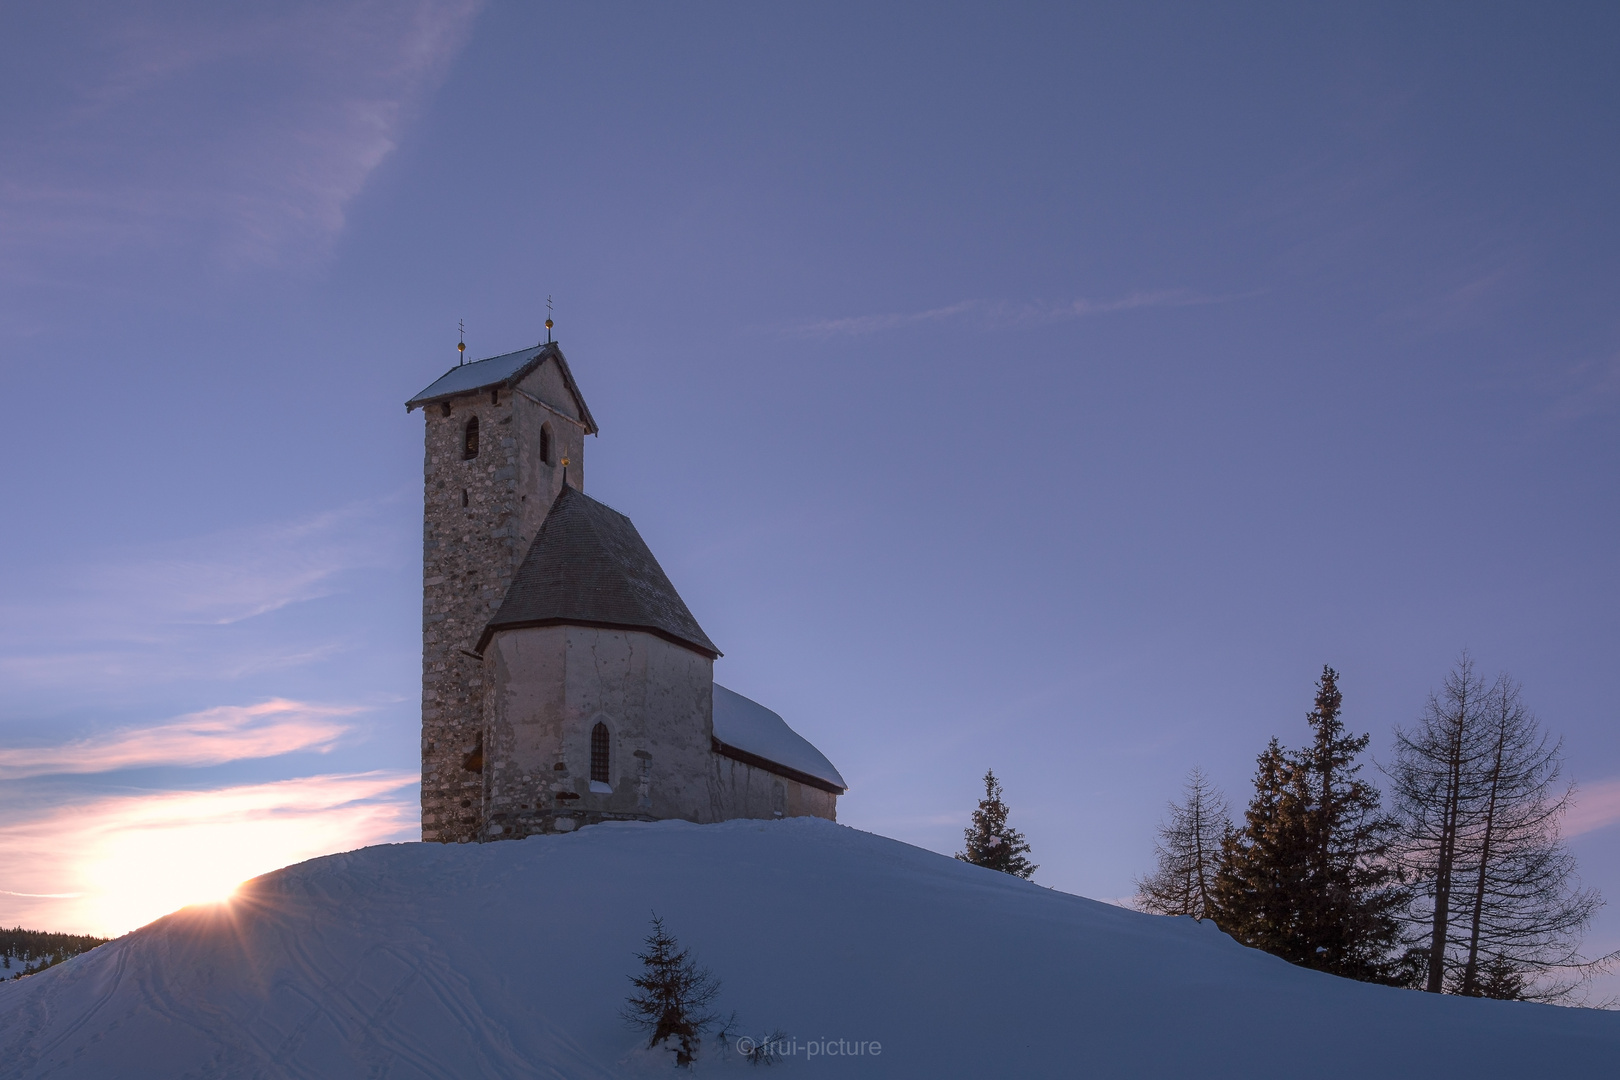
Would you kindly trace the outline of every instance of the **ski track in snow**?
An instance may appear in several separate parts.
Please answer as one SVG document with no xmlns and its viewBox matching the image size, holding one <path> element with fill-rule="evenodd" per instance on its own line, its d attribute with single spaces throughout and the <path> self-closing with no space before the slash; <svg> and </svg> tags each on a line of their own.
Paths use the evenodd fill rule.
<svg viewBox="0 0 1620 1080">
<path fill-rule="evenodd" d="M 483 845 L 391 845 L 315 860 L 254 880 L 230 904 L 186 909 L 45 972 L 0 986 L 0 1078 L 496 1078 L 600 1078 L 670 1074 L 668 1054 L 646 1051 L 617 1015 L 652 911 L 723 980 L 722 1013 L 737 1009 L 753 1034 L 781 1026 L 796 1040 L 881 1041 L 881 1057 L 790 1056 L 775 1068 L 791 1074 L 857 1076 L 1334 1077 L 1607 1075 L 1620 1057 L 1620 1014 L 1426 995 L 1334 979 L 1238 946 L 1207 924 L 1144 915 L 1064 894 L 824 821 L 799 820 L 697 826 L 679 822 L 597 825 L 569 835 Z M 709 1040 L 697 1071 L 759 1074 Z"/>
</svg>

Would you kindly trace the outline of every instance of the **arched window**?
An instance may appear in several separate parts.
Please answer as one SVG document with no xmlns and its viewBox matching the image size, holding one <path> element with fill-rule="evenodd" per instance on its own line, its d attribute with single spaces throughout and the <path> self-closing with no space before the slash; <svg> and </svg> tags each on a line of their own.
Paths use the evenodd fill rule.
<svg viewBox="0 0 1620 1080">
<path fill-rule="evenodd" d="M 590 778 L 593 783 L 610 783 L 610 734 L 606 724 L 597 721 L 591 732 L 591 765 Z"/>
<path fill-rule="evenodd" d="M 464 432 L 463 459 L 469 459 L 477 458 L 479 451 L 479 425 L 477 416 L 473 416 L 467 422 Z"/>
<path fill-rule="evenodd" d="M 542 463 L 549 466 L 555 464 L 553 456 L 553 438 L 551 425 L 547 422 L 542 424 L 540 432 L 540 456 Z"/>
</svg>

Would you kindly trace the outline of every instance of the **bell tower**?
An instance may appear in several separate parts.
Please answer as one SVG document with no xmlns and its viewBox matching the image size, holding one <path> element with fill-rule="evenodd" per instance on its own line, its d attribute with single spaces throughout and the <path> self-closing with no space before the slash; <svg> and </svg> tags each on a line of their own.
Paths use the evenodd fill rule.
<svg viewBox="0 0 1620 1080">
<path fill-rule="evenodd" d="M 485 674 L 482 659 L 473 649 L 504 598 L 513 577 L 564 484 L 583 492 L 584 437 L 598 430 L 558 345 L 550 341 L 527 349 L 455 366 L 405 404 L 408 412 L 421 407 L 425 416 L 424 461 L 422 758 L 421 820 L 423 841 L 464 842 L 478 838 L 483 823 Z"/>
</svg>

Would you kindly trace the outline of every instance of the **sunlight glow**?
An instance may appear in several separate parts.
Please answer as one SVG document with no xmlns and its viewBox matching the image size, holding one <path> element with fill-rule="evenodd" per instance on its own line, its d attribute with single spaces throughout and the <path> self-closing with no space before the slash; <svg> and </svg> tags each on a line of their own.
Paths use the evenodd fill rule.
<svg viewBox="0 0 1620 1080">
<path fill-rule="evenodd" d="M 418 780 L 413 773 L 369 773 L 325 776 L 199 792 L 172 792 L 108 798 L 56 810 L 48 816 L 0 829 L 0 878 L 32 898 L 0 893 L 0 922 L 36 924 L 57 931 L 118 935 L 186 905 L 224 901 L 247 879 L 310 858 L 391 840 L 415 839 L 417 822 L 413 800 L 401 797 L 401 789 Z"/>
</svg>

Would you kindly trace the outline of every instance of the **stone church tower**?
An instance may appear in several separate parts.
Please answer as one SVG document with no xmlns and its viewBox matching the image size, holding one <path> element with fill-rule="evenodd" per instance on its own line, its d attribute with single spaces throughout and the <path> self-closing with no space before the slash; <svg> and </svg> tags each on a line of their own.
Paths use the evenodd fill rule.
<svg viewBox="0 0 1620 1080">
<path fill-rule="evenodd" d="M 713 664 L 719 655 L 628 518 L 583 494 L 584 437 L 598 431 L 561 350 L 551 342 L 453 368 L 406 404 L 425 413 L 422 752 L 422 839 L 450 842 L 513 838 L 607 820 L 766 818 L 805 815 L 833 818 L 845 783 L 827 759 L 773 712 L 713 682 Z"/>
</svg>

